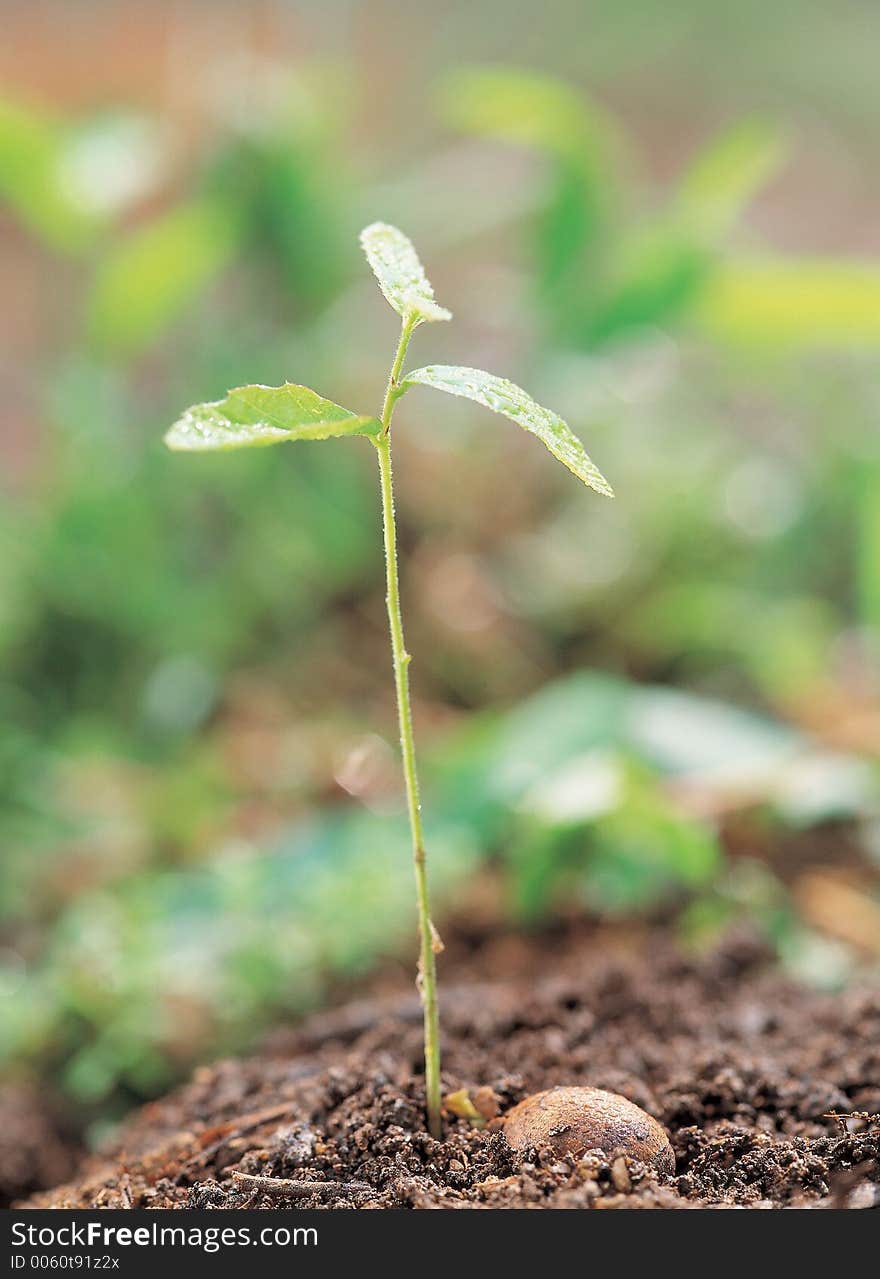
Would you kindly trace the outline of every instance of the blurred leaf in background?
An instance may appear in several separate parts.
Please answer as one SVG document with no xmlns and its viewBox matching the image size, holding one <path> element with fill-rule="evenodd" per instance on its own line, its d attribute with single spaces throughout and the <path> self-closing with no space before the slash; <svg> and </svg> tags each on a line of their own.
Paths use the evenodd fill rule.
<svg viewBox="0 0 880 1279">
<path fill-rule="evenodd" d="M 197 295 L 203 292 L 230 263 L 241 236 L 233 211 L 218 204 L 197 200 L 173 208 L 124 237 L 101 261 L 93 285 L 88 321 L 90 340 L 98 352 L 118 355 L 138 352 L 165 332 Z"/>
<path fill-rule="evenodd" d="M 154 193 L 166 177 L 169 159 L 166 141 L 158 124 L 144 115 L 121 109 L 105 109 L 69 121 L 6 96 L 0 99 L 0 198 L 15 214 L 23 227 L 54 253 L 82 257 L 95 250 L 112 224 Z"/>
<path fill-rule="evenodd" d="M 559 332 L 564 332 L 568 312 L 581 309 L 587 283 L 597 276 L 605 252 L 610 246 L 618 213 L 620 168 L 627 155 L 622 139 L 606 113 L 571 87 L 554 78 L 506 67 L 458 68 L 441 80 L 437 95 L 440 117 L 459 131 L 533 148 L 549 156 L 550 171 L 544 206 L 535 223 L 535 252 L 537 281 L 544 307 L 557 318 Z"/>
<path fill-rule="evenodd" d="M 285 299 L 297 318 L 310 318 L 327 304 L 345 281 L 352 254 L 342 251 L 347 228 L 345 166 L 338 156 L 344 117 L 340 98 L 329 104 L 319 91 L 320 75 L 273 78 L 265 88 L 264 109 L 236 120 L 194 164 L 191 160 L 186 176 L 189 192 L 152 217 L 121 233 L 100 257 L 89 300 L 89 329 L 95 349 L 105 355 L 134 357 L 162 336 L 227 272 L 237 265 L 248 264 L 278 301 Z"/>
<path fill-rule="evenodd" d="M 552 78 L 500 68 L 457 69 L 441 84 L 439 110 L 452 127 L 537 149 L 547 157 L 551 183 L 535 227 L 535 266 L 550 337 L 593 349 L 633 331 L 669 324 L 689 314 L 703 291 L 717 254 L 749 202 L 780 166 L 783 149 L 778 131 L 763 122 L 740 123 L 713 141 L 686 171 L 668 209 L 642 224 L 634 213 L 630 179 L 633 162 L 618 133 L 602 111 L 576 91 Z"/>
<path fill-rule="evenodd" d="M 870 262 L 758 257 L 734 257 L 718 271 L 701 302 L 700 319 L 721 340 L 743 342 L 763 348 L 819 347 L 831 345 L 876 347 L 880 339 L 880 268 Z"/>
</svg>

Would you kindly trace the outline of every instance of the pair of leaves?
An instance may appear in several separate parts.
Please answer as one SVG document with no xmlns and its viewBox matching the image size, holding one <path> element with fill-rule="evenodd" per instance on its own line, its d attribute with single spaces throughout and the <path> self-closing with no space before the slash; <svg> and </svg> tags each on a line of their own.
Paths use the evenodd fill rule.
<svg viewBox="0 0 880 1279">
<path fill-rule="evenodd" d="M 267 445 L 287 440 L 312 439 L 357 435 L 378 436 L 382 426 L 376 418 L 356 414 L 299 385 L 289 383 L 279 387 L 252 386 L 233 389 L 224 400 L 197 405 L 187 410 L 165 437 L 170 449 L 200 451 Z M 473 400 L 507 417 L 541 440 L 550 452 L 587 485 L 605 496 L 613 496 L 609 485 L 587 455 L 579 439 L 557 415 L 537 404 L 524 390 L 505 379 L 467 367 L 431 365 L 408 374 L 401 383 L 401 392 L 420 384 Z M 361 242 L 384 296 L 409 330 L 422 323 L 451 319 L 451 313 L 435 302 L 433 291 L 411 242 L 396 228 L 377 222 L 362 231 Z"/>
</svg>

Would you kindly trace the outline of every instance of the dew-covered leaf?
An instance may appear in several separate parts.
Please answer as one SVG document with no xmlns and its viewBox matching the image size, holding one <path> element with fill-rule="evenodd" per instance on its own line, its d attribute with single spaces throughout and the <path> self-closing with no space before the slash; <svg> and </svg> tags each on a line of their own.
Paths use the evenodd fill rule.
<svg viewBox="0 0 880 1279">
<path fill-rule="evenodd" d="M 375 434 L 381 429 L 377 419 L 358 415 L 318 395 L 307 387 L 289 383 L 279 387 L 252 385 L 232 389 L 223 400 L 196 405 L 186 410 L 164 437 L 169 448 L 180 451 L 205 451 L 269 445 L 287 440 L 319 440 L 331 437 Z"/>
<path fill-rule="evenodd" d="M 613 490 L 586 453 L 580 440 L 562 419 L 551 411 L 539 405 L 523 390 L 512 382 L 480 370 L 458 366 L 431 365 L 407 374 L 404 385 L 418 384 L 427 385 L 454 395 L 468 398 L 506 416 L 540 439 L 551 453 L 588 486 L 604 496 L 613 496 Z"/>
<path fill-rule="evenodd" d="M 435 303 L 433 291 L 412 243 L 400 230 L 388 224 L 375 222 L 361 232 L 360 240 L 370 266 L 387 301 L 406 320 L 413 320 L 417 323 L 450 320 L 452 313 Z"/>
</svg>

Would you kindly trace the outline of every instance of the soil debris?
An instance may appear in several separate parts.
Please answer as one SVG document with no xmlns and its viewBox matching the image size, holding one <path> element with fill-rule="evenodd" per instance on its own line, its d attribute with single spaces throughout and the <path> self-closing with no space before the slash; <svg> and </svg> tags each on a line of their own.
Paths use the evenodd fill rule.
<svg viewBox="0 0 880 1279">
<path fill-rule="evenodd" d="M 503 1116 L 530 1094 L 562 1085 L 600 1088 L 620 1095 L 658 1120 L 669 1134 L 676 1164 L 648 1165 L 624 1150 L 513 1149 L 495 1117 L 483 1128 L 448 1113 L 443 1141 L 434 1140 L 425 1129 L 419 1009 L 400 988 L 322 1015 L 275 1038 L 270 1053 L 201 1068 L 189 1084 L 132 1116 L 103 1156 L 86 1161 L 76 1181 L 30 1199 L 29 1206 L 185 1208 L 523 1208 L 876 1207 L 880 1196 L 880 991 L 866 987 L 826 996 L 797 986 L 775 974 L 759 946 L 738 938 L 702 959 L 686 958 L 657 933 L 619 951 L 584 928 L 560 936 L 474 950 L 456 961 L 443 993 L 444 1094 L 462 1091 Z"/>
</svg>

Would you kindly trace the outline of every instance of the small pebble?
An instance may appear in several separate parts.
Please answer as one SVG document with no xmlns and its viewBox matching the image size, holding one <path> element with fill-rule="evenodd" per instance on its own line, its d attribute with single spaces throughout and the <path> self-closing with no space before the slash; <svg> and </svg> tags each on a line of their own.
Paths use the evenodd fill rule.
<svg viewBox="0 0 880 1279">
<path fill-rule="evenodd" d="M 630 1192 L 632 1188 L 632 1184 L 625 1160 L 622 1156 L 618 1156 L 612 1163 L 611 1168 L 611 1178 L 614 1185 L 617 1190 L 622 1193 L 626 1193 Z"/>
<path fill-rule="evenodd" d="M 876 1208 L 880 1203 L 880 1188 L 865 1181 L 850 1192 L 847 1206 L 851 1209 L 865 1209 Z"/>
</svg>

